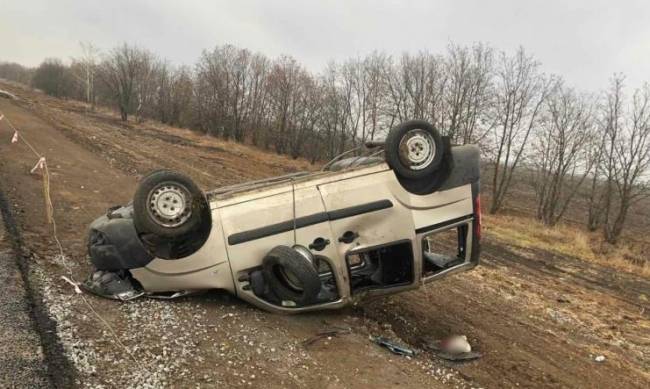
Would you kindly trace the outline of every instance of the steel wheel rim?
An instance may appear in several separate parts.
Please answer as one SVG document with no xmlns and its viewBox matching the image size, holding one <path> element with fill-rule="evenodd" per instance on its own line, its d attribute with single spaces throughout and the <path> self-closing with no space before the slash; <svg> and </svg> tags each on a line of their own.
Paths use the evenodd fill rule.
<svg viewBox="0 0 650 389">
<path fill-rule="evenodd" d="M 178 183 L 166 182 L 158 185 L 152 189 L 149 193 L 147 201 L 147 207 L 149 214 L 155 222 L 161 226 L 169 228 L 177 227 L 185 223 L 192 215 L 191 198 L 189 190 L 184 186 Z"/>
<path fill-rule="evenodd" d="M 413 170 L 420 170 L 424 169 L 430 165 L 434 159 L 436 154 L 436 145 L 433 136 L 428 132 L 421 129 L 414 129 L 407 132 L 402 138 L 399 145 L 399 159 L 404 165 Z"/>
</svg>

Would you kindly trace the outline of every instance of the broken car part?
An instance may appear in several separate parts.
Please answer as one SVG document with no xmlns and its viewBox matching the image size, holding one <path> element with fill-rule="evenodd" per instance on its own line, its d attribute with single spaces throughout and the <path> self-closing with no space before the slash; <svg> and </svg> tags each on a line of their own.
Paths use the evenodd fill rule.
<svg viewBox="0 0 650 389">
<path fill-rule="evenodd" d="M 154 299 L 165 300 L 171 300 L 187 296 L 198 294 L 203 291 L 196 291 L 186 290 L 184 291 L 169 292 L 149 293 L 145 294 L 146 297 Z"/>
<path fill-rule="evenodd" d="M 129 301 L 142 296 L 146 293 L 139 288 L 126 271 L 104 271 L 100 270 L 92 273 L 89 278 L 79 285 L 83 290 L 101 297 L 123 301 Z"/>
<path fill-rule="evenodd" d="M 384 337 L 374 337 L 370 336 L 371 340 L 378 345 L 387 349 L 395 354 L 400 355 L 411 357 L 416 357 L 416 351 L 410 348 L 401 345 Z"/>
</svg>

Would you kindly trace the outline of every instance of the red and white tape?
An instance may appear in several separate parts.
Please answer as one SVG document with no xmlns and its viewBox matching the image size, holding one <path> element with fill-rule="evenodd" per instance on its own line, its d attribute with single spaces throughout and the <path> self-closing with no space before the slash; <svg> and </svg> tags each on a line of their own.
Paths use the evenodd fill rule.
<svg viewBox="0 0 650 389">
<path fill-rule="evenodd" d="M 40 157 L 38 161 L 34 167 L 30 170 L 30 173 L 33 174 L 36 170 L 40 169 L 42 170 L 45 166 L 46 162 L 45 157 Z"/>
<path fill-rule="evenodd" d="M 79 287 L 77 283 L 73 281 L 69 278 L 63 275 L 61 277 L 64 281 L 73 286 L 75 291 L 77 294 L 81 294 L 83 293 L 81 289 Z"/>
</svg>

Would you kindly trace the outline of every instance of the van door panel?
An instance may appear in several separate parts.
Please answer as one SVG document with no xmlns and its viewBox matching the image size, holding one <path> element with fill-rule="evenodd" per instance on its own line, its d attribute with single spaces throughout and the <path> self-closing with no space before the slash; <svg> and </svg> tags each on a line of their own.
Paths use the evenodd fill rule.
<svg viewBox="0 0 650 389">
<path fill-rule="evenodd" d="M 410 211 L 395 199 L 391 191 L 392 182 L 396 181 L 393 171 L 387 170 L 348 180 L 342 180 L 318 186 L 327 212 L 334 212 L 340 209 L 370 204 L 388 200 L 392 203 L 392 207 L 373 211 L 331 221 L 331 228 L 339 246 L 339 254 L 343 259 L 350 248 L 362 246 L 373 246 L 406 239 L 413 239 L 415 235 L 415 229 Z M 353 243 L 349 244 L 338 243 L 338 239 L 347 231 L 357 232 L 359 236 Z"/>
<path fill-rule="evenodd" d="M 221 221 L 227 245 L 228 255 L 233 273 L 236 278 L 239 271 L 259 266 L 261 259 L 274 247 L 278 245 L 292 246 L 294 242 L 293 222 L 294 218 L 294 196 L 290 186 L 288 191 L 259 199 L 227 206 L 220 208 Z M 296 230 L 295 243 L 308 247 L 316 238 L 323 238 L 331 242 L 321 251 L 313 252 L 328 257 L 335 265 L 340 263 L 334 239 L 320 193 L 315 186 L 306 187 L 295 188 L 295 219 L 301 223 Z"/>
</svg>

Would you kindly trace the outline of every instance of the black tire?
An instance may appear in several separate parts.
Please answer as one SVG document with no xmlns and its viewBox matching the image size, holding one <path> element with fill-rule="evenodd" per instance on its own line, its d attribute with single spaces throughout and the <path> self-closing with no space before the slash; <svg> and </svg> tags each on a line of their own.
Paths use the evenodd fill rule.
<svg viewBox="0 0 650 389">
<path fill-rule="evenodd" d="M 148 173 L 144 173 L 141 177 L 140 180 L 144 180 L 146 178 L 152 175 L 165 171 L 171 171 L 173 170 L 163 168 L 159 168 L 146 172 Z"/>
<path fill-rule="evenodd" d="M 422 179 L 412 179 L 397 176 L 400 183 L 408 192 L 418 195 L 427 195 L 439 190 L 449 177 L 453 168 L 453 159 L 450 152 L 446 152 L 443 157 L 437 171 L 429 177 Z M 451 150 L 451 144 L 448 137 L 443 137 L 443 143 L 445 146 L 445 150 Z"/>
<path fill-rule="evenodd" d="M 399 177 L 410 179 L 425 179 L 429 178 L 438 170 L 445 152 L 442 138 L 437 130 L 429 123 L 423 120 L 411 120 L 402 123 L 390 130 L 387 136 L 384 148 L 386 161 Z M 402 142 L 412 135 L 417 135 L 419 140 L 414 146 L 420 147 L 421 149 L 413 151 L 420 157 L 419 152 L 424 147 L 425 152 L 421 157 L 426 159 L 419 165 L 414 162 L 410 164 L 407 162 L 411 153 L 407 153 L 409 156 L 404 155 L 407 146 Z"/>
<path fill-rule="evenodd" d="M 199 230 L 201 226 L 205 224 L 205 219 L 210 217 L 208 204 L 204 194 L 190 178 L 180 173 L 169 170 L 157 170 L 143 177 L 136 190 L 133 201 L 134 215 L 134 224 L 139 234 L 152 234 L 158 237 L 171 239 L 180 238 L 191 232 Z M 183 207 L 183 213 L 174 220 L 164 218 L 153 209 L 153 197 L 155 192 L 162 188 L 173 188 L 178 191 Z"/>
<path fill-rule="evenodd" d="M 304 306 L 315 302 L 318 295 L 321 289 L 321 282 L 316 269 L 306 258 L 290 247 L 286 246 L 275 246 L 265 257 L 262 265 L 264 278 L 271 290 L 279 297 L 281 301 L 291 301 L 295 302 L 297 306 Z"/>
</svg>

